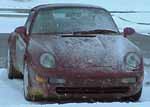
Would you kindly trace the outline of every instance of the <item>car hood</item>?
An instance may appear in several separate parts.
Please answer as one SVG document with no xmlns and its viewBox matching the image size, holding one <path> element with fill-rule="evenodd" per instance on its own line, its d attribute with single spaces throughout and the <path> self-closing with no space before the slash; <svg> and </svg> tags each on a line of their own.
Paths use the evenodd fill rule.
<svg viewBox="0 0 150 107">
<path fill-rule="evenodd" d="M 115 70 L 113 71 L 120 70 L 124 70 L 124 58 L 128 52 L 133 52 L 140 53 L 140 50 L 132 43 L 127 39 L 120 35 L 99 35 L 88 37 L 64 37 L 52 35 L 41 35 L 39 36 L 33 36 L 30 41 L 31 41 L 30 44 L 33 50 L 36 47 L 40 48 L 47 52 L 51 52 L 54 56 L 56 60 L 58 66 L 62 66 L 66 68 L 87 68 L 94 67 L 99 68 L 106 70 Z"/>
</svg>

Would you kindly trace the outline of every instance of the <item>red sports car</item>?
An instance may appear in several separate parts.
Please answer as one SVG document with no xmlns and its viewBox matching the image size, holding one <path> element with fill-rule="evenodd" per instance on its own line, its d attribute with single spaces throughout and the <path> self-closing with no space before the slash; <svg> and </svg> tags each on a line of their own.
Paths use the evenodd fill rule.
<svg viewBox="0 0 150 107">
<path fill-rule="evenodd" d="M 33 8 L 30 12 L 27 20 L 24 26 L 19 27 L 14 30 L 11 34 L 8 41 L 9 42 L 8 57 L 8 78 L 12 79 L 15 78 L 24 78 L 24 95 L 27 100 L 34 101 L 40 100 L 61 101 L 65 100 L 66 101 L 70 100 L 74 101 L 76 100 L 85 101 L 83 100 L 91 101 L 95 101 L 103 99 L 125 99 L 135 101 L 139 99 L 141 95 L 144 72 L 143 65 L 143 60 L 141 52 L 139 48 L 137 47 L 126 38 L 127 35 L 134 33 L 134 29 L 130 28 L 125 28 L 123 34 L 118 31 L 118 29 L 109 12 L 103 8 L 96 6 L 76 4 L 49 4 L 45 5 L 41 5 Z"/>
</svg>

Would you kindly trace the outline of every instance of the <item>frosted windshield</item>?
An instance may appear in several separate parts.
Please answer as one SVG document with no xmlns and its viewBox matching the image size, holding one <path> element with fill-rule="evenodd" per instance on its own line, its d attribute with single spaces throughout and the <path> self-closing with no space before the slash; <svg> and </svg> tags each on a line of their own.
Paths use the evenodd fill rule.
<svg viewBox="0 0 150 107">
<path fill-rule="evenodd" d="M 59 8 L 55 9 L 47 9 L 39 11 L 37 15 L 33 24 L 32 33 L 67 33 L 72 32 L 85 31 L 97 29 L 111 30 L 117 32 L 118 32 L 118 30 L 111 16 L 108 12 L 101 9 L 89 8 Z"/>
</svg>

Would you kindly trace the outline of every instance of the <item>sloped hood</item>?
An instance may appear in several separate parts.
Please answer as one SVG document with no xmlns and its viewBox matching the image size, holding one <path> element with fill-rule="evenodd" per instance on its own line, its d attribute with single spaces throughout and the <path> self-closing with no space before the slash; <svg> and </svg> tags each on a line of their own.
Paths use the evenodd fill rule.
<svg viewBox="0 0 150 107">
<path fill-rule="evenodd" d="M 68 68 L 82 68 L 97 67 L 101 67 L 101 69 L 113 70 L 120 69 L 118 70 L 123 70 L 124 63 L 124 59 L 125 55 L 129 52 L 134 52 L 139 53 L 139 49 L 132 43 L 121 35 L 98 35 L 94 37 L 70 37 L 52 36 L 45 35 L 41 36 L 36 36 L 32 37 L 30 44 L 31 46 L 35 46 L 33 49 L 37 46 L 45 50 L 46 51 L 51 52 L 54 56 L 56 60 L 57 64 L 57 65 L 62 66 Z"/>
</svg>

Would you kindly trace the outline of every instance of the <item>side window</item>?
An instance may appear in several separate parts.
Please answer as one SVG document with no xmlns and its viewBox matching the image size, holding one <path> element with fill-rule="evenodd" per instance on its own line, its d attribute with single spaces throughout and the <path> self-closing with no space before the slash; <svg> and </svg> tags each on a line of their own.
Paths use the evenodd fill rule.
<svg viewBox="0 0 150 107">
<path fill-rule="evenodd" d="M 53 11 L 42 10 L 44 11 L 39 11 L 34 21 L 32 32 L 33 33 L 52 33 L 57 31 L 57 27 L 54 15 L 52 12 Z"/>
<path fill-rule="evenodd" d="M 29 32 L 29 31 L 33 17 L 34 11 L 30 12 L 27 20 L 25 24 L 25 26 L 28 32 Z"/>
</svg>

